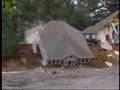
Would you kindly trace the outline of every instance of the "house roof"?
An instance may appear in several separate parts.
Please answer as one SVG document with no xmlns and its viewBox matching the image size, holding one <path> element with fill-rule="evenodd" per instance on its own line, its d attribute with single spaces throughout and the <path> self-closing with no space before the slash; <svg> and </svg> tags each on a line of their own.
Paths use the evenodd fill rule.
<svg viewBox="0 0 120 90">
<path fill-rule="evenodd" d="M 116 12 L 107 17 L 94 25 L 89 27 L 84 30 L 84 33 L 96 33 L 100 30 L 106 25 L 110 23 L 115 16 L 119 14 L 119 11 L 116 11 Z"/>
<path fill-rule="evenodd" d="M 24 33 L 25 37 L 25 43 L 30 44 L 37 42 L 38 42 L 40 37 L 39 32 L 43 30 L 44 25 L 39 24 L 39 25 L 36 26 L 30 29 L 29 29 L 24 32 L 25 34 Z"/>
<path fill-rule="evenodd" d="M 79 57 L 88 58 L 94 58 L 94 57 L 89 48 L 87 45 L 87 44 L 81 31 L 79 31 L 69 25 L 63 21 L 52 21 L 48 22 L 44 27 L 43 30 L 40 30 L 40 41 L 41 39 L 40 43 L 42 43 L 42 45 L 45 51 L 46 55 L 46 56 L 48 59 L 61 58 L 65 58 L 67 56 L 71 55 L 75 55 Z"/>
</svg>

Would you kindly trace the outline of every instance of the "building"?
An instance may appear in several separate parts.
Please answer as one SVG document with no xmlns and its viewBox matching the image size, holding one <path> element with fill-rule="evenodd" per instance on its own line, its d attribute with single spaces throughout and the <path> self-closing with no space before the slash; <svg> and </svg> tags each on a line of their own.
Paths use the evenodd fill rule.
<svg viewBox="0 0 120 90">
<path fill-rule="evenodd" d="M 94 25 L 89 27 L 84 30 L 84 35 L 86 40 L 91 42 L 92 41 L 98 41 L 96 42 L 103 41 L 103 43 L 106 39 L 106 35 L 109 35 L 111 37 L 112 41 L 114 44 L 118 44 L 119 42 L 119 11 L 116 11 L 116 12 L 102 20 Z"/>
<path fill-rule="evenodd" d="M 88 46 L 87 45 L 86 41 L 82 32 L 72 27 L 63 21 L 51 21 L 49 22 L 43 26 L 39 25 L 27 31 L 26 32 L 25 34 L 26 44 L 31 44 L 33 48 L 33 52 L 36 53 L 40 53 L 42 57 L 41 60 L 44 65 L 49 64 L 68 64 L 72 65 L 72 64 L 76 65 L 82 63 L 87 63 L 92 60 L 94 59 L 94 55 L 91 52 Z"/>
</svg>

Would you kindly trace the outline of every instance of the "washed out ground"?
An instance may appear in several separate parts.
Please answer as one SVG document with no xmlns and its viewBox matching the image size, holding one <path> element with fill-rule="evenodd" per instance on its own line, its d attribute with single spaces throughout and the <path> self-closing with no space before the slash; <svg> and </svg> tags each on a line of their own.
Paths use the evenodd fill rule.
<svg viewBox="0 0 120 90">
<path fill-rule="evenodd" d="M 97 59 L 97 60 L 92 62 L 89 66 L 85 66 L 81 65 L 77 67 L 70 68 L 62 67 L 40 67 L 42 66 L 35 64 L 38 66 L 34 68 L 33 67 L 35 66 L 31 66 L 28 70 L 28 66 L 25 70 L 23 67 L 24 72 L 21 71 L 17 73 L 15 71 L 9 72 L 3 72 L 2 75 L 2 88 L 5 89 L 11 89 L 9 90 L 18 89 L 22 89 L 26 90 L 31 89 L 31 90 L 40 89 L 110 89 L 115 90 L 119 89 L 119 58 L 118 56 L 112 57 L 109 60 L 105 55 L 107 54 L 103 51 L 98 51 L 97 48 L 94 48 L 94 50 L 92 50 L 95 56 L 96 52 L 97 52 L 98 55 L 96 55 Z M 109 61 L 108 60 L 113 64 L 113 66 L 108 68 L 106 66 L 104 63 L 105 61 Z M 6 71 L 8 70 L 3 70 Z M 91 49 L 93 49 L 92 47 Z"/>
</svg>

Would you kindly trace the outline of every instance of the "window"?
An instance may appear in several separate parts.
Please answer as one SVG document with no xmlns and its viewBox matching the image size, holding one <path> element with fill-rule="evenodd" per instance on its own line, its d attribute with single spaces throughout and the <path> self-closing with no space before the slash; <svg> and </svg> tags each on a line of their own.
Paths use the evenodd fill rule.
<svg viewBox="0 0 120 90">
<path fill-rule="evenodd" d="M 51 64 L 51 61 L 49 59 L 48 64 Z"/>
<path fill-rule="evenodd" d="M 96 39 L 96 34 L 92 34 L 92 39 Z"/>
<path fill-rule="evenodd" d="M 71 63 L 73 62 L 69 61 L 69 65 L 71 65 Z"/>
<path fill-rule="evenodd" d="M 89 39 L 92 40 L 93 39 L 92 34 L 90 34 Z"/>
<path fill-rule="evenodd" d="M 59 60 L 57 60 L 57 63 L 59 63 Z"/>
<path fill-rule="evenodd" d="M 84 63 L 84 59 L 85 58 L 81 59 L 81 63 Z"/>
<path fill-rule="evenodd" d="M 85 36 L 86 39 L 89 39 L 90 37 L 89 33 L 88 35 L 87 33 Z"/>
<path fill-rule="evenodd" d="M 73 56 L 69 56 L 69 58 L 73 58 Z"/>
<path fill-rule="evenodd" d="M 65 61 L 61 60 L 61 64 L 64 64 L 64 62 Z"/>
<path fill-rule="evenodd" d="M 55 64 L 55 60 L 53 60 L 53 64 Z"/>
<path fill-rule="evenodd" d="M 86 58 L 86 63 L 88 63 L 88 58 Z"/>
</svg>

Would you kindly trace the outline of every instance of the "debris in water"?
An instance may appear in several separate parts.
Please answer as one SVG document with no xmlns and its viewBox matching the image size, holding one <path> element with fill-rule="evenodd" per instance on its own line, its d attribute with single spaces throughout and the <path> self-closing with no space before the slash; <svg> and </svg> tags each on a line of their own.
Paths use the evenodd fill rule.
<svg viewBox="0 0 120 90">
<path fill-rule="evenodd" d="M 21 60 L 25 65 L 26 61 L 27 63 L 26 58 L 21 58 Z"/>
<path fill-rule="evenodd" d="M 108 67 L 112 67 L 112 63 L 111 63 L 107 61 L 105 63 Z"/>
<path fill-rule="evenodd" d="M 40 69 L 42 72 L 45 72 L 44 69 L 43 70 L 41 66 Z"/>
<path fill-rule="evenodd" d="M 7 72 L 1 72 L 4 74 L 8 73 L 12 74 L 19 73 L 24 73 L 26 71 L 11 71 Z"/>
<path fill-rule="evenodd" d="M 115 50 L 114 53 L 117 55 L 119 55 L 119 52 Z"/>
<path fill-rule="evenodd" d="M 52 74 L 57 74 L 57 72 L 56 71 L 52 71 Z"/>
<path fill-rule="evenodd" d="M 112 57 L 112 54 L 108 54 L 107 57 Z"/>
</svg>

